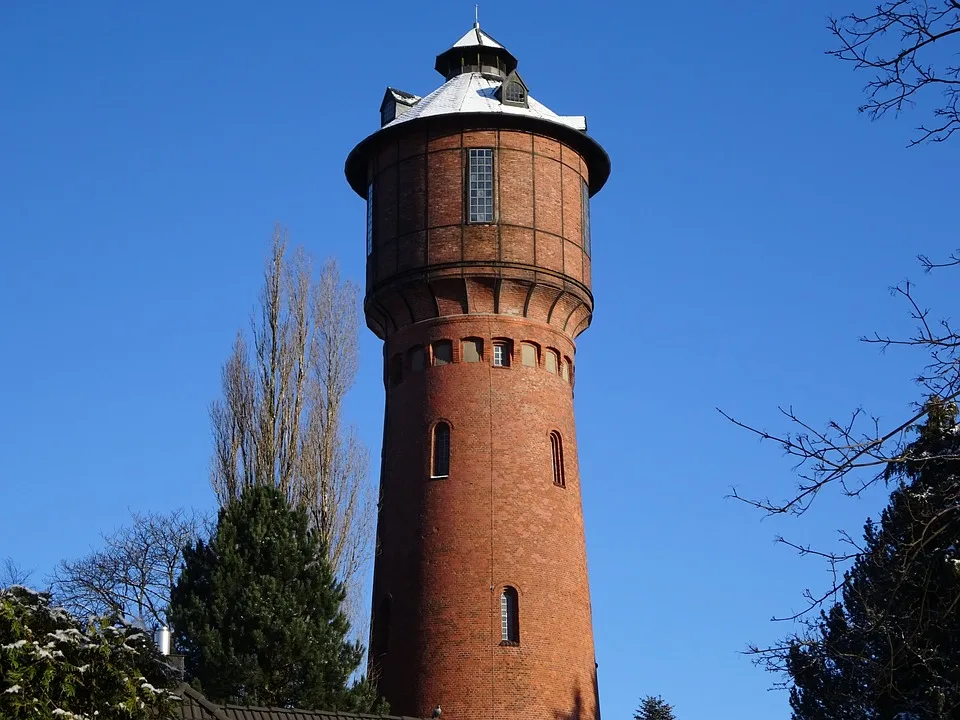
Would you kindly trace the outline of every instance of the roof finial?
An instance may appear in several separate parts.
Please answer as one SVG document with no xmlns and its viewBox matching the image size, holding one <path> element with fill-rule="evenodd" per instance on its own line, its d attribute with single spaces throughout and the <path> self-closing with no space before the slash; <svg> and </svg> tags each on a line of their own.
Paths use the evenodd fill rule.
<svg viewBox="0 0 960 720">
<path fill-rule="evenodd" d="M 480 26 L 479 21 L 479 17 L 478 4 L 476 4 L 475 7 L 475 28 L 479 29 Z"/>
</svg>

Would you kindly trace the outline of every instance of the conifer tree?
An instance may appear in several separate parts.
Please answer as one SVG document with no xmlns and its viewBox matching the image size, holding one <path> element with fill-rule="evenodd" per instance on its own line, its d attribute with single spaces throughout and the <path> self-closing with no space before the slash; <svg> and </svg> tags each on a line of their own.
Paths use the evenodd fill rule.
<svg viewBox="0 0 960 720">
<path fill-rule="evenodd" d="M 822 615 L 813 634 L 793 637 L 785 663 L 793 683 L 790 700 L 795 720 L 830 720 L 923 718 L 933 720 L 960 717 L 960 435 L 955 404 L 934 398 L 927 403 L 927 416 L 914 441 L 905 449 L 901 460 L 888 466 L 888 479 L 896 485 L 878 523 L 866 522 L 861 552 L 844 579 L 840 601 Z"/>
<path fill-rule="evenodd" d="M 634 720 L 675 720 L 672 706 L 664 701 L 661 697 L 646 696 L 642 701 L 640 706 L 634 714 Z"/>
<path fill-rule="evenodd" d="M 343 611 L 344 588 L 336 581 L 320 537 L 311 529 L 305 508 L 292 508 L 283 494 L 271 486 L 252 486 L 219 511 L 217 527 L 208 544 L 200 540 L 184 552 L 184 569 L 172 595 L 170 614 L 177 646 L 184 654 L 187 674 L 211 700 L 252 705 L 359 711 L 374 709 L 376 699 L 370 684 L 363 680 L 350 686 L 349 679 L 364 657 L 363 647 L 347 640 L 350 625 Z"/>
</svg>

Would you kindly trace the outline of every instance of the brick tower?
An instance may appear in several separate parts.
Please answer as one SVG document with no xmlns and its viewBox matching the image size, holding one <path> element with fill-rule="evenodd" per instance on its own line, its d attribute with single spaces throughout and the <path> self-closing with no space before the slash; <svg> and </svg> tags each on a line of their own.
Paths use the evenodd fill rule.
<svg viewBox="0 0 960 720">
<path fill-rule="evenodd" d="M 476 25 L 435 61 L 446 83 L 423 98 L 388 87 L 381 108 L 381 128 L 361 142 L 346 159 L 346 174 L 352 188 L 367 201 L 365 314 L 368 326 L 384 343 L 385 417 L 369 663 L 394 714 L 429 717 L 439 705 L 444 720 L 497 720 L 501 718 L 594 720 L 599 714 L 573 404 L 575 339 L 591 322 L 589 197 L 601 189 L 610 173 L 609 157 L 587 133 L 584 116 L 559 116 L 530 97 L 514 56 Z"/>
</svg>

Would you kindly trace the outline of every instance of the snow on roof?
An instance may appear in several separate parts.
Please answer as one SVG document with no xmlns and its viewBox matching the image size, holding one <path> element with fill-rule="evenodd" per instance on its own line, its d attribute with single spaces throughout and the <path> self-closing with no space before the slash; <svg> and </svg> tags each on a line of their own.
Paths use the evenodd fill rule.
<svg viewBox="0 0 960 720">
<path fill-rule="evenodd" d="M 455 48 L 464 47 L 476 47 L 478 46 L 505 49 L 506 48 L 495 40 L 487 33 L 479 28 L 479 24 L 475 24 L 472 28 L 451 46 Z"/>
<path fill-rule="evenodd" d="M 420 96 L 397 89 L 388 86 L 387 93 L 393 96 L 394 99 L 400 102 L 410 105 L 414 104 L 420 100 Z"/>
<path fill-rule="evenodd" d="M 475 72 L 457 75 L 418 102 L 407 112 L 388 123 L 385 127 L 390 127 L 422 117 L 464 113 L 498 113 L 531 117 L 563 125 L 579 131 L 586 131 L 586 118 L 582 116 L 560 116 L 528 95 L 528 107 L 522 107 L 502 104 L 495 94 L 503 81 Z"/>
</svg>

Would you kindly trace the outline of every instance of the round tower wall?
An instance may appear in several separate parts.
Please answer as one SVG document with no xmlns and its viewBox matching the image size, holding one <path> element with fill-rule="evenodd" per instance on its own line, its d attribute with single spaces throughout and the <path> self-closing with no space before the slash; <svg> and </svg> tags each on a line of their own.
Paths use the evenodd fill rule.
<svg viewBox="0 0 960 720">
<path fill-rule="evenodd" d="M 373 249 L 367 260 L 367 294 L 365 304 L 368 326 L 383 338 L 414 322 L 441 316 L 491 312 L 540 320 L 573 338 L 589 325 L 594 302 L 590 290 L 590 256 L 584 249 L 583 184 L 589 181 L 587 162 L 574 149 L 549 135 L 516 129 L 471 129 L 445 123 L 411 123 L 411 128 L 381 140 L 368 165 L 368 180 L 374 187 Z M 468 223 L 467 165 L 469 148 L 493 149 L 494 195 L 494 222 Z"/>
<path fill-rule="evenodd" d="M 570 717 L 585 720 L 599 717 L 572 392 L 574 344 L 565 332 L 526 319 L 487 315 L 437 319 L 407 327 L 390 336 L 386 344 L 387 401 L 371 639 L 371 664 L 394 713 L 425 717 L 439 704 L 448 718 L 526 717 L 547 720 Z M 506 585 L 518 591 L 519 643 L 503 643 L 500 598 Z M 450 426 L 449 473 L 433 478 L 433 430 L 439 421 Z M 453 350 L 450 364 L 432 365 L 430 348 L 448 340 Z M 561 484 L 555 483 L 551 432 L 561 438 Z M 491 359 L 494 341 L 507 345 L 509 367 L 495 367 Z M 481 341 L 480 361 L 469 362 L 463 341 Z M 524 365 L 521 347 L 525 343 L 537 350 L 535 366 Z M 569 366 L 553 370 L 546 358 L 551 351 Z M 411 359 L 422 348 L 426 350 L 423 365 Z"/>
</svg>

